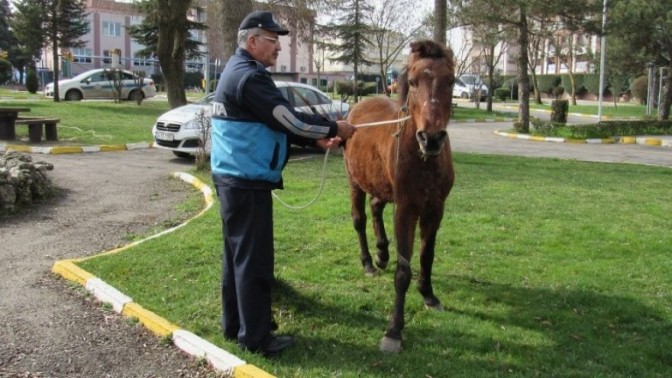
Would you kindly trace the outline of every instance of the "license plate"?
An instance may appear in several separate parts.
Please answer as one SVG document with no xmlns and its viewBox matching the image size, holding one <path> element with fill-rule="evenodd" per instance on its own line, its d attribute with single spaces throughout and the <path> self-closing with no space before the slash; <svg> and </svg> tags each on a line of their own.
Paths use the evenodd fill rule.
<svg viewBox="0 0 672 378">
<path fill-rule="evenodd" d="M 174 135 L 173 133 L 167 132 L 157 131 L 155 135 L 156 139 L 171 141 L 175 140 L 174 139 Z"/>
</svg>

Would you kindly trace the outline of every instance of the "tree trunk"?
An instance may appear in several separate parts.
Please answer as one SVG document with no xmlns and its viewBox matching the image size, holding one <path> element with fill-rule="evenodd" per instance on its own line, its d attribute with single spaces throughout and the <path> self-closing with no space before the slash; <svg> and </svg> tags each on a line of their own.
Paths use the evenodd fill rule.
<svg viewBox="0 0 672 378">
<path fill-rule="evenodd" d="M 669 120 L 670 110 L 672 103 L 672 63 L 667 68 L 668 73 L 667 78 L 665 85 L 665 90 L 664 94 L 663 103 L 659 105 L 659 119 L 664 120 Z"/>
<path fill-rule="evenodd" d="M 571 103 L 574 107 L 575 106 L 577 105 L 576 92 L 576 81 L 574 75 L 573 70 L 569 69 L 568 74 L 570 79 L 571 89 Z"/>
<path fill-rule="evenodd" d="M 530 71 L 532 76 L 532 80 L 533 92 L 536 104 L 542 105 L 543 103 L 542 99 L 541 98 L 541 92 L 539 89 L 538 81 L 537 76 L 535 71 L 531 69 Z"/>
<path fill-rule="evenodd" d="M 488 68 L 488 94 L 487 98 L 486 111 L 489 113 L 493 111 L 492 108 L 493 97 L 494 85 L 493 86 L 494 80 L 494 75 L 495 69 L 494 65 L 490 65 Z"/>
<path fill-rule="evenodd" d="M 217 15 L 222 19 L 220 23 L 222 30 L 222 34 L 221 36 L 223 49 L 222 62 L 228 61 L 229 57 L 234 54 L 237 47 L 237 34 L 239 26 L 246 15 L 252 12 L 254 8 L 254 4 L 252 0 L 222 0 L 221 5 L 221 14 Z"/>
<path fill-rule="evenodd" d="M 433 34 L 434 41 L 444 46 L 446 45 L 447 17 L 447 0 L 434 0 L 435 10 L 435 16 Z"/>
<path fill-rule="evenodd" d="M 166 91 L 170 107 L 175 108 L 187 104 L 184 82 L 185 44 L 187 37 L 188 29 L 186 23 L 186 14 L 191 1 L 179 0 L 159 0 L 159 20 L 158 24 L 159 28 L 159 34 L 157 46 L 157 53 L 166 86 Z"/>
<path fill-rule="evenodd" d="M 59 71 L 60 61 L 58 53 L 58 43 L 56 37 L 52 36 L 52 48 L 53 70 L 54 96 L 54 102 L 59 102 L 60 100 L 58 81 L 59 81 Z"/>
<path fill-rule="evenodd" d="M 519 103 L 519 116 L 518 120 L 520 125 L 519 131 L 525 133 L 529 133 L 530 114 L 529 99 L 530 92 L 529 89 L 528 58 L 528 52 L 527 47 L 529 42 L 527 16 L 522 6 L 519 10 L 518 39 L 518 43 L 520 47 L 520 53 L 518 59 L 518 81 Z"/>
</svg>

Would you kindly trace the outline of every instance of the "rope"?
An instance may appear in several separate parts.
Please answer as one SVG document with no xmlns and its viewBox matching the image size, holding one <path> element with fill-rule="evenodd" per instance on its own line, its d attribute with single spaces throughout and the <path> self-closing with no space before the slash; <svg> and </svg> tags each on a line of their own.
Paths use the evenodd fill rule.
<svg viewBox="0 0 672 378">
<path fill-rule="evenodd" d="M 319 189 L 315 197 L 303 205 L 298 206 L 290 205 L 283 200 L 274 192 L 272 192 L 272 196 L 287 208 L 295 210 L 302 210 L 314 204 L 320 197 L 323 191 L 325 181 L 327 164 L 329 153 L 329 149 L 326 149 L 322 170 Z M 411 115 L 393 120 L 375 122 L 352 125 L 357 128 L 375 127 L 390 124 L 397 124 L 399 125 L 403 122 L 411 118 Z M 397 136 L 397 144 L 398 142 L 398 134 Z M 397 146 L 397 154 L 399 149 Z"/>
<path fill-rule="evenodd" d="M 281 203 L 281 204 L 290 209 L 299 210 L 305 209 L 317 201 L 322 194 L 325 181 L 326 173 L 326 167 L 328 159 L 329 153 L 329 149 L 327 149 L 325 153 L 319 189 L 315 197 L 305 204 L 300 206 L 294 206 L 289 204 L 284 201 L 274 192 L 272 192 L 272 196 Z"/>
<path fill-rule="evenodd" d="M 366 123 L 354 125 L 357 128 L 361 128 L 372 127 L 390 124 L 399 123 L 400 123 L 407 120 L 411 118 L 410 114 L 409 116 L 408 116 L 393 120 L 382 121 L 376 122 Z"/>
</svg>

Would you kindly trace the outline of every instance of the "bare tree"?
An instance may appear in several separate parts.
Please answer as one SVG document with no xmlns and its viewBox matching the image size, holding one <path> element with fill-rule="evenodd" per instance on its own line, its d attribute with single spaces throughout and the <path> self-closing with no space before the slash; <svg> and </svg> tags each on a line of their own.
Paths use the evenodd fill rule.
<svg viewBox="0 0 672 378">
<path fill-rule="evenodd" d="M 120 103 L 122 99 L 121 94 L 123 87 L 123 78 L 122 71 L 117 68 L 112 68 L 108 69 L 104 69 L 103 73 L 109 82 L 111 86 L 113 97 L 115 103 Z"/>
<path fill-rule="evenodd" d="M 422 21 L 424 17 L 420 18 L 413 18 L 409 16 L 408 12 L 414 5 L 416 1 L 410 0 L 383 0 L 383 2 L 373 7 L 371 12 L 366 15 L 371 26 L 373 35 L 371 39 L 377 54 L 376 58 L 370 60 L 379 66 L 379 72 L 382 84 L 386 82 L 386 73 L 409 42 L 418 36 L 421 31 L 428 27 Z M 387 88 L 384 89 L 387 94 Z"/>
<path fill-rule="evenodd" d="M 195 161 L 196 168 L 200 171 L 208 170 L 210 167 L 209 154 L 211 139 L 211 117 L 210 112 L 204 109 L 200 109 L 196 114 L 196 122 L 198 133 L 198 146 Z"/>
</svg>

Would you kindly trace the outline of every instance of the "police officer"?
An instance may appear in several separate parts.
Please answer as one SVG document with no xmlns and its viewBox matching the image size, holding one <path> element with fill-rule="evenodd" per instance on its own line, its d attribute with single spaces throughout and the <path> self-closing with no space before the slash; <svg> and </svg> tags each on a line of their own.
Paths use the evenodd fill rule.
<svg viewBox="0 0 672 378">
<path fill-rule="evenodd" d="M 256 11 L 246 16 L 239 28 L 237 49 L 226 65 L 215 92 L 211 132 L 212 138 L 211 161 L 212 175 L 220 203 L 223 239 L 222 299 L 223 312 L 222 325 L 225 338 L 237 341 L 244 349 L 270 356 L 278 353 L 295 343 L 292 337 L 272 335 L 271 290 L 274 279 L 273 217 L 271 190 L 283 188 L 281 173 L 288 159 L 290 143 L 305 145 L 310 143 L 325 148 L 335 147 L 354 133 L 356 129 L 346 121 L 333 121 L 318 115 L 310 115 L 297 112 L 281 94 L 266 67 L 274 66 L 281 48 L 279 36 L 289 34 L 288 30 L 281 26 L 270 12 Z"/>
</svg>

